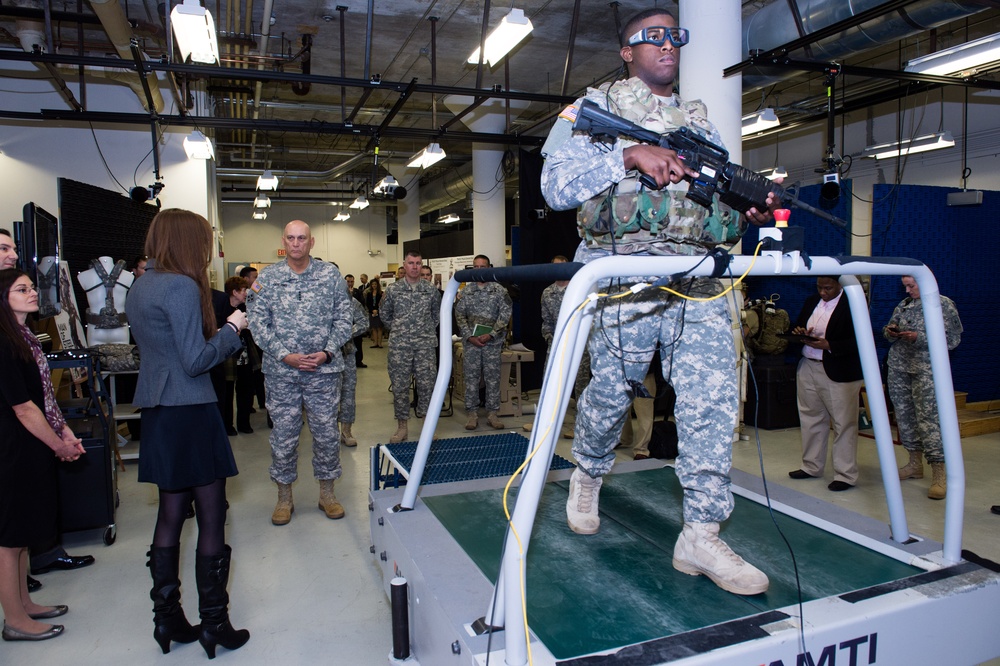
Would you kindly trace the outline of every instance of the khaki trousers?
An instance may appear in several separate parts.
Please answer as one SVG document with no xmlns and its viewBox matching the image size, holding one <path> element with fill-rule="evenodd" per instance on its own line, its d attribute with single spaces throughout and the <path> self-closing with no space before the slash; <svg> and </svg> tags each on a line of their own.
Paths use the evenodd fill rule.
<svg viewBox="0 0 1000 666">
<path fill-rule="evenodd" d="M 813 476 L 822 477 L 825 469 L 829 431 L 833 430 L 832 460 L 835 473 L 834 479 L 856 486 L 858 477 L 857 454 L 859 404 L 859 391 L 864 381 L 837 382 L 830 380 L 824 369 L 822 361 L 803 358 L 799 362 L 796 378 L 797 382 L 797 398 L 803 450 L 802 470 Z"/>
</svg>

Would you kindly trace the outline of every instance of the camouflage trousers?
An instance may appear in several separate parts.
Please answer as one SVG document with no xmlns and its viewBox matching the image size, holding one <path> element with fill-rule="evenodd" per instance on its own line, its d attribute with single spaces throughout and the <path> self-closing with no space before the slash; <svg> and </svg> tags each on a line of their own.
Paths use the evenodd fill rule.
<svg viewBox="0 0 1000 666">
<path fill-rule="evenodd" d="M 416 411 L 418 418 L 422 418 L 427 412 L 436 377 L 435 356 L 429 347 L 416 347 L 393 345 L 390 338 L 387 362 L 393 396 L 394 416 L 397 420 L 408 420 L 410 413 L 410 392 L 411 380 L 416 383 L 418 400 Z"/>
<path fill-rule="evenodd" d="M 465 408 L 467 412 L 477 411 L 479 405 L 479 390 L 481 378 L 485 386 L 485 407 L 487 411 L 498 411 L 500 407 L 500 385 L 502 340 L 495 340 L 482 347 L 478 347 L 467 342 L 463 342 L 463 371 Z"/>
<path fill-rule="evenodd" d="M 579 399 L 590 380 L 590 356 L 588 350 L 584 350 L 574 382 L 574 395 Z M 552 351 L 552 342 L 549 342 L 547 348 L 547 356 L 551 355 Z M 554 359 L 553 363 L 558 364 L 562 362 L 562 359 Z M 560 365 L 553 365 L 558 369 Z"/>
<path fill-rule="evenodd" d="M 270 435 L 272 462 L 269 472 L 272 479 L 279 484 L 290 484 L 297 479 L 298 445 L 303 423 L 303 409 L 308 417 L 309 427 L 313 441 L 313 469 L 315 478 L 322 480 L 338 479 L 341 475 L 339 432 L 337 426 L 337 414 L 341 388 L 341 373 L 309 373 L 301 372 L 291 377 L 265 375 L 266 405 L 274 425 Z"/>
<path fill-rule="evenodd" d="M 353 424 L 356 419 L 356 407 L 357 367 L 354 361 L 355 355 L 353 350 L 344 354 L 344 364 L 345 368 L 342 374 L 341 389 L 339 404 L 339 412 L 337 420 L 341 423 Z"/>
<path fill-rule="evenodd" d="M 664 378 L 674 387 L 677 397 L 674 414 L 677 425 L 679 454 L 676 460 L 676 473 L 683 490 L 684 522 L 719 522 L 726 519 L 733 509 L 730 477 L 732 435 L 737 416 L 737 384 L 735 348 L 724 298 L 706 302 L 684 301 L 659 290 L 647 289 L 630 297 L 603 301 L 595 314 L 589 344 L 592 378 L 578 403 L 573 453 L 581 468 L 591 476 L 606 475 L 615 460 L 614 452 L 632 401 L 630 382 L 642 383 L 659 341 Z M 717 281 L 699 280 L 700 296 L 720 291 Z"/>
<path fill-rule="evenodd" d="M 888 391 L 893 407 L 900 438 L 904 447 L 909 451 L 922 451 L 928 462 L 944 462 L 944 458 L 937 406 L 932 375 L 929 367 L 923 372 L 911 372 L 896 369 L 890 366 L 888 373 Z"/>
</svg>

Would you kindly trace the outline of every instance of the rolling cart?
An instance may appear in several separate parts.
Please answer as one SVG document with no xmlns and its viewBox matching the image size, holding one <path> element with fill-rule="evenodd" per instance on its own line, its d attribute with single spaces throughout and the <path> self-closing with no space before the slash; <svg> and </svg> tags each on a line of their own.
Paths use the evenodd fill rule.
<svg viewBox="0 0 1000 666">
<path fill-rule="evenodd" d="M 116 469 L 109 425 L 110 399 L 102 378 L 99 360 L 96 353 L 89 350 L 66 350 L 47 354 L 50 368 L 83 368 L 86 374 L 83 397 L 60 402 L 60 407 L 72 431 L 82 439 L 85 452 L 77 461 L 59 463 L 59 532 L 68 532 L 104 528 L 103 538 L 105 545 L 113 545 L 117 535 L 115 516 L 119 500 Z"/>
</svg>

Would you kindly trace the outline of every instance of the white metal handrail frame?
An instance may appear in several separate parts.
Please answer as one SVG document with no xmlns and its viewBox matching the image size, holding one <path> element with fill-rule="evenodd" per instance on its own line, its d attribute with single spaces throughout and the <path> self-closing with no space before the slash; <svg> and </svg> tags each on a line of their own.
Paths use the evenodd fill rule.
<svg viewBox="0 0 1000 666">
<path fill-rule="evenodd" d="M 533 524 L 562 424 L 573 383 L 588 338 L 596 305 L 593 299 L 574 317 L 574 311 L 595 292 L 599 281 L 617 277 L 671 275 L 710 277 L 715 263 L 702 257 L 664 257 L 610 256 L 585 264 L 570 281 L 563 299 L 556 330 L 562 334 L 552 343 L 528 451 L 538 450 L 522 475 L 522 482 L 508 530 L 501 570 L 486 617 L 487 624 L 504 626 L 506 665 L 521 666 L 527 662 L 521 571 L 528 550 Z M 811 276 L 838 275 L 850 305 L 866 386 L 882 387 L 867 301 L 856 275 L 913 276 L 920 289 L 947 471 L 948 493 L 946 499 L 943 558 L 948 563 L 960 562 L 965 484 L 964 468 L 951 371 L 937 282 L 930 270 L 918 261 L 902 258 L 848 257 L 814 257 L 808 269 L 797 255 L 757 259 L 746 256 L 733 256 L 724 279 L 749 271 L 749 276 Z M 460 271 L 449 281 L 442 302 L 440 326 L 440 360 L 438 374 L 402 501 L 393 511 L 413 509 L 447 387 L 453 360 L 451 326 L 452 308 L 460 280 L 476 274 L 471 271 Z M 903 544 L 909 537 L 884 393 L 880 390 L 867 392 L 890 519 L 891 538 Z M 492 279 L 504 279 L 505 269 L 488 269 Z M 557 371 L 556 358 L 570 360 Z M 521 548 L 509 532 L 514 528 L 519 536 Z"/>
</svg>

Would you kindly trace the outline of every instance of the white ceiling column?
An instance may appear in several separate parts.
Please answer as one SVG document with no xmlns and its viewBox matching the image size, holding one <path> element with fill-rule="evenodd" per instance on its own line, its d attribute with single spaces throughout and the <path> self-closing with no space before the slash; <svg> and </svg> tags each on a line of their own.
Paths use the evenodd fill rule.
<svg viewBox="0 0 1000 666">
<path fill-rule="evenodd" d="M 503 175 L 497 176 L 507 147 L 501 144 L 473 143 L 472 157 L 473 163 L 473 225 L 474 253 L 487 255 L 495 266 L 505 265 L 505 188 Z M 493 133 L 504 133 L 507 120 L 506 101 L 493 98 L 461 118 L 463 123 L 474 132 Z M 444 99 L 445 106 L 456 114 L 468 107 L 473 101 L 471 97 L 452 95 Z M 511 100 L 510 105 L 511 119 L 516 118 L 527 106 L 527 102 Z"/>
<path fill-rule="evenodd" d="M 402 246 L 405 241 L 416 240 L 420 239 L 419 186 L 419 174 L 418 170 L 406 167 L 405 163 L 391 163 L 386 162 L 387 169 L 400 186 L 405 186 L 407 191 L 406 198 L 396 201 L 398 238 L 400 253 L 400 263 L 402 260 Z"/>
<path fill-rule="evenodd" d="M 724 145 L 730 152 L 730 161 L 740 163 L 742 150 L 741 123 L 742 75 L 723 78 L 723 69 L 742 61 L 742 25 L 740 0 L 679 0 L 679 26 L 690 31 L 690 42 L 681 49 L 680 69 L 678 82 L 681 96 L 684 100 L 701 100 L 707 105 L 710 119 L 720 132 Z"/>
</svg>

